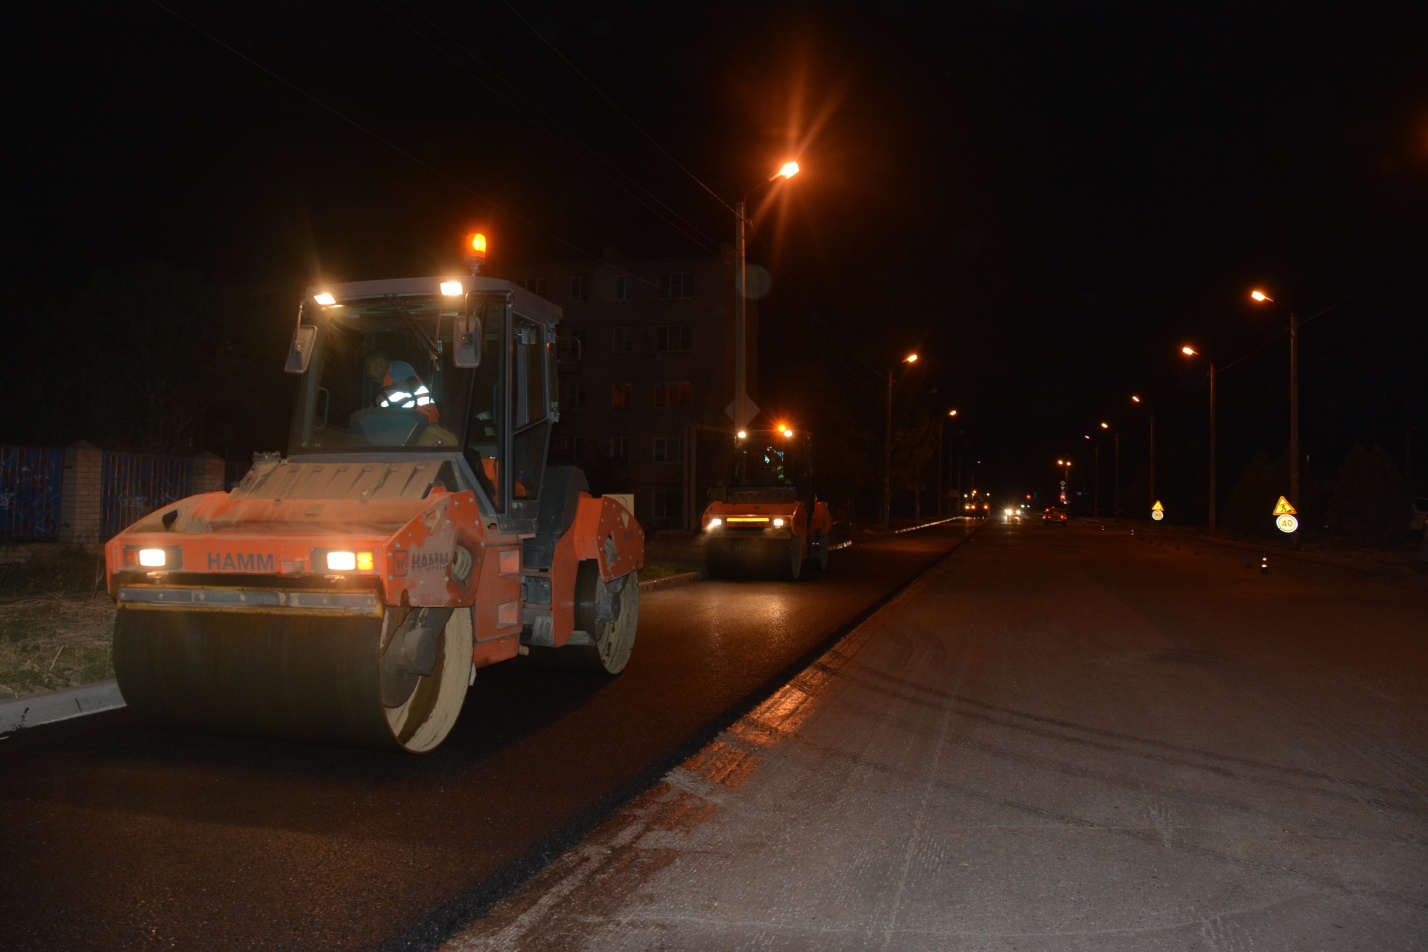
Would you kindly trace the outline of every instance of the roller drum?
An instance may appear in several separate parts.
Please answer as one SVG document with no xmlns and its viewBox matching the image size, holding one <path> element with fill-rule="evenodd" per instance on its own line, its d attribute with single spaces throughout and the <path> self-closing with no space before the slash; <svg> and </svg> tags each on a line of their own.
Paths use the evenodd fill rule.
<svg viewBox="0 0 1428 952">
<path fill-rule="evenodd" d="M 445 738 L 460 711 L 471 670 L 470 610 L 457 608 L 436 638 L 435 659 L 426 675 L 409 679 L 415 684 L 406 699 L 389 708 L 383 704 L 382 671 L 384 650 L 401 641 L 403 617 L 395 611 L 372 617 L 272 612 L 134 608 L 122 605 L 117 614 L 114 645 L 115 675 L 127 705 L 149 723 L 190 731 L 343 746 L 396 747 L 416 753 L 432 749 Z"/>
</svg>

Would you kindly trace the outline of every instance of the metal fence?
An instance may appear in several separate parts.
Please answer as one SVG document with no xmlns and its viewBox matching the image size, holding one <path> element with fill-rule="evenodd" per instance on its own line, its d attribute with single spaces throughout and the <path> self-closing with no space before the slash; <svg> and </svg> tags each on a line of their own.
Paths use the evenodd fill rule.
<svg viewBox="0 0 1428 952">
<path fill-rule="evenodd" d="M 32 448 L 0 445 L 0 539 L 15 542 L 53 541 L 58 537 L 65 455 L 64 449 Z"/>
<path fill-rule="evenodd" d="M 105 452 L 101 467 L 101 538 L 108 539 L 144 515 L 190 494 L 193 483 L 193 458 Z"/>
</svg>

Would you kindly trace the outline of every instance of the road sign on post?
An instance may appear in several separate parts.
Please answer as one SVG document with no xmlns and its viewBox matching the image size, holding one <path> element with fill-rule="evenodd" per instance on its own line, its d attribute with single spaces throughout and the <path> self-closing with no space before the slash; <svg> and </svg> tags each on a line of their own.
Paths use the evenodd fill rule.
<svg viewBox="0 0 1428 952">
<path fill-rule="evenodd" d="M 1155 521 L 1161 521 L 1164 517 L 1164 508 L 1162 503 L 1158 500 L 1153 503 L 1151 510 L 1151 518 Z"/>
<path fill-rule="evenodd" d="M 1283 533 L 1290 534 L 1296 531 L 1298 527 L 1295 507 L 1281 494 L 1272 514 L 1276 517 L 1276 527 Z"/>
<path fill-rule="evenodd" d="M 735 399 L 726 409 L 726 413 L 734 422 L 738 429 L 746 429 L 759 411 L 758 407 L 749 397 L 746 392 L 741 390 L 736 393 Z"/>
</svg>

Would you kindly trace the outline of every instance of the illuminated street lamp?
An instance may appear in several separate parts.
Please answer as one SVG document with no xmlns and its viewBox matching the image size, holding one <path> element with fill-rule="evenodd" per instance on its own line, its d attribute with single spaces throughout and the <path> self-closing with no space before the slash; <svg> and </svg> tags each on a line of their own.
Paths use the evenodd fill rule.
<svg viewBox="0 0 1428 952">
<path fill-rule="evenodd" d="M 1154 411 L 1137 395 L 1131 394 L 1131 402 L 1146 407 L 1149 420 L 1149 459 L 1148 492 L 1151 506 L 1156 502 L 1155 489 L 1155 420 Z"/>
<path fill-rule="evenodd" d="M 1113 498 L 1113 520 L 1118 522 L 1120 513 L 1119 500 L 1119 431 L 1106 422 L 1101 422 L 1099 427 L 1112 433 L 1114 438 Z"/>
<path fill-rule="evenodd" d="M 1297 319 L 1293 309 L 1286 306 L 1289 317 L 1290 367 L 1290 435 L 1289 439 L 1290 473 L 1289 499 L 1296 505 L 1303 505 L 1299 494 L 1300 472 L 1298 401 Z M 1259 303 L 1277 303 L 1262 290 L 1254 289 L 1250 294 L 1251 299 Z"/>
<path fill-rule="evenodd" d="M 890 524 L 891 472 L 892 414 L 893 386 L 898 366 L 893 366 L 886 376 L 887 385 L 885 440 L 883 485 L 883 507 L 881 524 L 883 528 L 888 528 Z M 914 364 L 918 359 L 918 354 L 912 353 L 899 362 L 905 364 Z"/>
<path fill-rule="evenodd" d="M 954 408 L 949 410 L 941 419 L 939 429 L 938 458 L 936 508 L 937 518 L 941 518 L 943 514 L 942 500 L 943 492 L 943 446 L 945 434 L 945 424 L 948 419 L 957 417 L 958 411 Z"/>
<path fill-rule="evenodd" d="M 1056 462 L 1058 466 L 1063 467 L 1063 478 L 1061 487 L 1060 500 L 1063 505 L 1069 506 L 1069 471 L 1073 462 L 1069 459 L 1058 459 Z"/>
<path fill-rule="evenodd" d="M 1215 397 L 1215 365 L 1212 359 L 1209 363 L 1209 431 L 1210 441 L 1209 464 L 1209 531 L 1214 532 L 1216 528 L 1216 420 Z M 1180 349 L 1185 356 L 1205 356 L 1187 344 Z"/>
<path fill-rule="evenodd" d="M 748 199 L 755 192 L 781 178 L 788 179 L 799 172 L 797 162 L 787 162 L 773 175 L 751 188 L 735 206 L 736 226 L 735 247 L 739 270 L 735 297 L 734 372 L 734 398 L 728 411 L 737 428 L 746 428 L 759 410 L 749 398 L 747 391 L 746 310 L 747 284 L 746 229 L 748 222 L 745 211 Z"/>
</svg>

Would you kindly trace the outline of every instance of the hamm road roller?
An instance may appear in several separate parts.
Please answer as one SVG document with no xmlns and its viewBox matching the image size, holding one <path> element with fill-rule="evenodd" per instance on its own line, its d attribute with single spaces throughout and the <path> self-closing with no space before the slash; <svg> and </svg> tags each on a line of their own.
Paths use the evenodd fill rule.
<svg viewBox="0 0 1428 952">
<path fill-rule="evenodd" d="M 705 563 L 711 578 L 756 578 L 797 580 L 806 562 L 820 570 L 827 566 L 832 519 L 826 503 L 817 499 L 812 490 L 811 435 L 781 425 L 774 431 L 739 431 L 736 436 L 728 486 L 715 487 L 715 498 L 703 515 Z"/>
<path fill-rule="evenodd" d="M 545 465 L 552 424 L 558 419 L 554 367 L 558 307 L 511 283 L 478 275 L 369 281 L 312 288 L 304 297 L 285 369 L 301 376 L 287 456 L 261 455 L 233 491 L 195 495 L 153 512 L 106 543 L 109 592 L 118 604 L 113 663 L 126 704 L 148 722 L 186 730 L 315 743 L 431 751 L 449 734 L 479 667 L 532 653 L 614 675 L 624 668 L 635 640 L 644 539 L 641 527 L 617 498 L 591 496 L 582 470 Z"/>
</svg>

